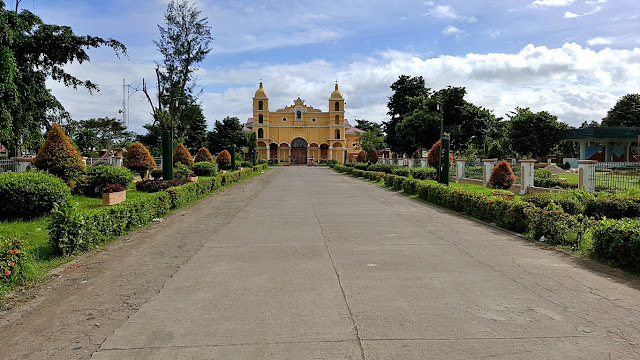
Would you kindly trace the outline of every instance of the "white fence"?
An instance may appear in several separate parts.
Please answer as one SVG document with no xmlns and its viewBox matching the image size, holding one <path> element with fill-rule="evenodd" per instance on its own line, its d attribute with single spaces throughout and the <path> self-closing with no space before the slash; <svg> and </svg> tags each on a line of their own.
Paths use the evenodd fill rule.
<svg viewBox="0 0 640 360">
<path fill-rule="evenodd" d="M 16 171 L 16 164 L 13 160 L 9 159 L 0 159 L 0 172 L 12 172 Z"/>
</svg>

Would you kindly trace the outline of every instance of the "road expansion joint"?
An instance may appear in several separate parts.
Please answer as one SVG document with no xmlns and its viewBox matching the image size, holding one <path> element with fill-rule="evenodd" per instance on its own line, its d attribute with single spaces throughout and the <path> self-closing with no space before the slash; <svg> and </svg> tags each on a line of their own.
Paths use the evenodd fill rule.
<svg viewBox="0 0 640 360">
<path fill-rule="evenodd" d="M 307 193 L 309 197 L 311 204 L 313 208 L 313 213 L 316 220 L 320 229 L 321 234 L 323 239 L 325 249 L 327 253 L 332 266 L 344 301 L 349 314 L 349 316 L 353 325 L 352 328 L 355 332 L 355 334 L 359 348 L 361 357 L 362 360 L 366 360 L 366 356 L 360 335 L 358 325 L 353 314 L 351 307 L 347 298 L 345 290 L 341 280 L 340 274 L 338 270 L 328 245 L 322 224 L 317 214 L 317 210 L 315 204 L 311 195 L 310 190 L 308 184 L 306 184 Z"/>
</svg>

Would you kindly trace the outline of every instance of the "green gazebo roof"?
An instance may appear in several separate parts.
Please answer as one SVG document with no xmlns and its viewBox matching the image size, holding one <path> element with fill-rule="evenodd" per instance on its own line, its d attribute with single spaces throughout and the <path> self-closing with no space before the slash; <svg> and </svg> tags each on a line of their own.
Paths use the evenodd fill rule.
<svg viewBox="0 0 640 360">
<path fill-rule="evenodd" d="M 592 128 L 570 129 L 560 131 L 560 140 L 582 140 L 605 139 L 621 139 L 636 140 L 640 134 L 640 128 L 636 127 L 596 127 Z"/>
</svg>

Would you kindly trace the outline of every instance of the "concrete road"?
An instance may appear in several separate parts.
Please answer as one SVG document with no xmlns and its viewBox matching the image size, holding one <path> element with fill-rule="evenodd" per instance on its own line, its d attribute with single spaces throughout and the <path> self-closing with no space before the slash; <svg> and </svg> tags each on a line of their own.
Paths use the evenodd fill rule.
<svg viewBox="0 0 640 360">
<path fill-rule="evenodd" d="M 207 229 L 207 220 L 184 217 L 181 222 L 198 221 L 196 232 L 181 234 L 185 237 L 196 236 L 203 246 L 179 268 L 155 295 L 110 334 L 91 358 L 96 359 L 549 359 L 640 359 L 640 289 L 638 281 L 587 261 L 578 259 L 430 206 L 381 187 L 322 168 L 293 167 L 270 170 L 271 176 L 249 181 L 269 181 L 228 224 Z M 214 225 L 216 213 L 209 214 Z"/>
</svg>

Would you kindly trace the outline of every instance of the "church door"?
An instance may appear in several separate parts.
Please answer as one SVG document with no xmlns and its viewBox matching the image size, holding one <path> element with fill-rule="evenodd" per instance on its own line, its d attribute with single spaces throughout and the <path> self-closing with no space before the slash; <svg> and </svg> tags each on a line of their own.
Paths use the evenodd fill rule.
<svg viewBox="0 0 640 360">
<path fill-rule="evenodd" d="M 291 145 L 292 163 L 295 164 L 307 164 L 307 142 L 303 139 L 297 138 L 292 141 Z"/>
</svg>

